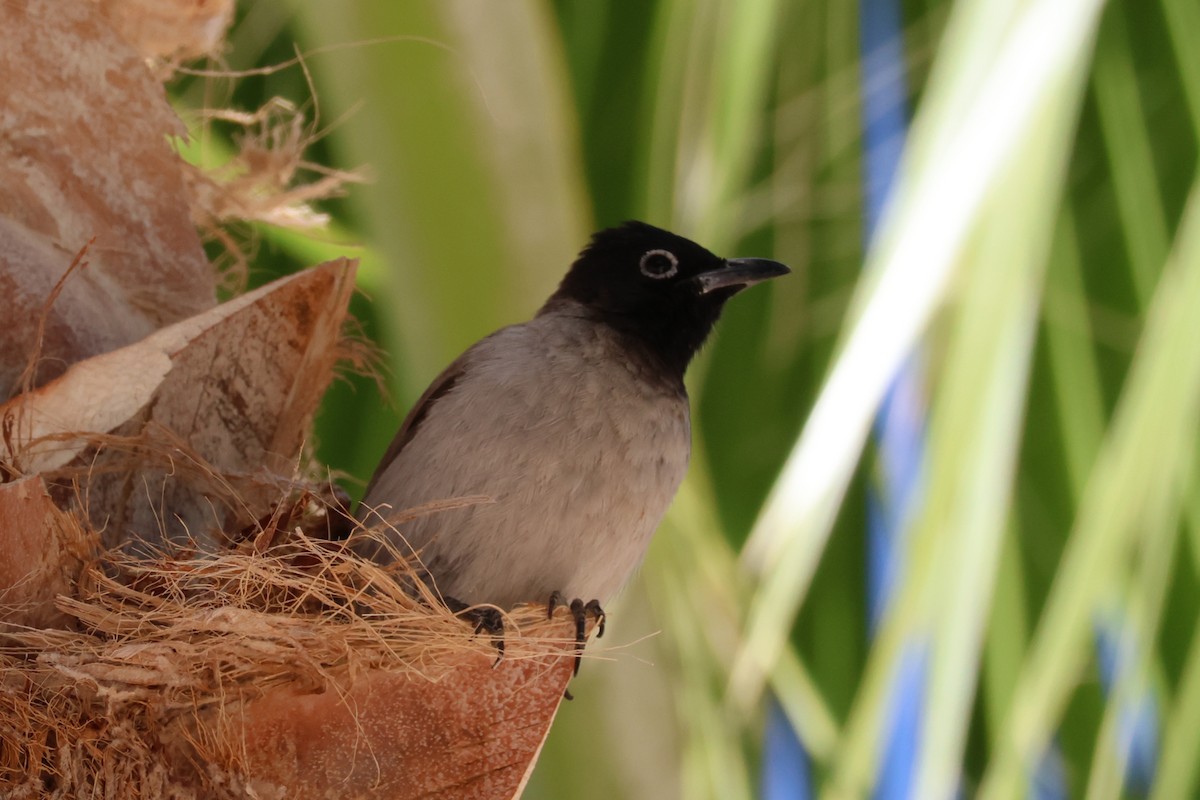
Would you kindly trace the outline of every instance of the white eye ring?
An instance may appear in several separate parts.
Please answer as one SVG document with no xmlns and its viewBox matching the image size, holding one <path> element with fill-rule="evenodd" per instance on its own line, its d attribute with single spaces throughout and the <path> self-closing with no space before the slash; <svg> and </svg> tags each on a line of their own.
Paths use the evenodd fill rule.
<svg viewBox="0 0 1200 800">
<path fill-rule="evenodd" d="M 674 276 L 678 270 L 678 258 L 669 251 L 661 249 L 654 249 L 646 252 L 641 258 L 639 264 L 640 271 L 646 276 L 655 279 L 665 279 Z M 670 263 L 664 270 L 661 259 L 656 257 L 664 257 Z"/>
</svg>

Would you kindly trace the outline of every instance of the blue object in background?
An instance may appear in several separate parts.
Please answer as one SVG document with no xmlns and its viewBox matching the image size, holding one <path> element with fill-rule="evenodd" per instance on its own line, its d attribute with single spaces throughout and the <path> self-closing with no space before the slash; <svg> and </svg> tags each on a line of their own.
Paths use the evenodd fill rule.
<svg viewBox="0 0 1200 800">
<path fill-rule="evenodd" d="M 1126 765 L 1124 780 L 1126 790 L 1138 794 L 1148 794 L 1156 772 L 1159 744 L 1159 711 L 1156 697 L 1144 683 L 1135 687 L 1136 696 L 1117 710 L 1118 714 L 1115 749 Z M 1098 666 L 1102 685 L 1110 699 L 1125 671 L 1134 668 L 1137 643 L 1126 629 L 1127 622 L 1118 614 L 1113 614 L 1099 622 L 1096 627 L 1096 645 Z"/>
<path fill-rule="evenodd" d="M 879 473 L 874 476 L 868 500 L 868 581 L 870 625 L 873 633 L 890 598 L 906 544 L 904 540 L 916 496 L 924 453 L 925 402 L 920 367 L 910 361 L 896 378 L 877 417 L 874 434 L 879 454 Z M 894 0 L 860 0 L 860 32 L 865 174 L 866 236 L 871 238 L 881 217 L 898 167 L 907 129 L 907 93 L 899 3 Z M 876 797 L 905 798 L 910 793 L 918 750 L 919 712 L 923 702 L 924 653 L 916 649 L 904 655 L 895 693 L 882 774 Z M 808 798 L 812 793 L 805 750 L 789 727 L 769 715 L 764 752 L 763 793 L 765 800 Z M 804 768 L 785 772 L 782 763 L 805 764 Z"/>
<path fill-rule="evenodd" d="M 913 512 L 920 497 L 925 451 L 927 403 L 923 365 L 919 354 L 909 358 L 895 378 L 878 413 L 873 430 L 878 464 L 868 489 L 868 606 L 871 631 L 874 635 L 893 596 L 895 581 L 906 557 Z M 899 166 L 907 131 L 907 88 L 900 4 L 895 0 L 860 0 L 860 36 L 864 139 L 866 236 L 872 239 L 885 210 Z M 913 796 L 921 738 L 928 655 L 924 642 L 908 642 L 893 680 L 891 707 L 879 779 L 873 794 L 879 800 L 905 800 Z"/>
<path fill-rule="evenodd" d="M 888 391 L 876 419 L 873 433 L 877 452 L 877 469 L 871 480 L 868 493 L 868 607 L 870 630 L 874 635 L 890 600 L 908 545 L 906 536 L 922 488 L 920 484 L 924 457 L 926 404 L 923 385 L 919 377 L 925 373 L 920 362 L 909 359 Z"/>
<path fill-rule="evenodd" d="M 809 758 L 796 733 L 777 702 L 773 698 L 768 704 L 763 759 L 762 796 L 768 800 L 800 800 L 812 796 Z"/>
</svg>

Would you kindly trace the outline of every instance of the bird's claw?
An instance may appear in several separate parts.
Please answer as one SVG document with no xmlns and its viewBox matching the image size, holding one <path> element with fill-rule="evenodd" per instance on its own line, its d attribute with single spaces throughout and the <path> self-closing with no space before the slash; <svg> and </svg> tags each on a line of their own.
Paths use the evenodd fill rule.
<svg viewBox="0 0 1200 800">
<path fill-rule="evenodd" d="M 499 664 L 505 654 L 505 629 L 503 613 L 493 606 L 470 606 L 451 597 L 445 597 L 446 604 L 455 615 L 474 624 L 474 634 L 486 633 L 490 635 L 497 654 L 493 667 Z"/>
<path fill-rule="evenodd" d="M 604 636 L 606 616 L 598 600 L 594 599 L 586 602 L 578 598 L 568 601 L 560 591 L 554 591 L 551 595 L 548 602 L 548 618 L 552 618 L 556 609 L 560 606 L 568 606 L 575 623 L 575 637 L 576 651 L 574 669 L 574 674 L 578 674 L 581 662 L 582 651 L 586 643 L 586 623 L 589 615 L 597 621 L 597 638 Z"/>
</svg>

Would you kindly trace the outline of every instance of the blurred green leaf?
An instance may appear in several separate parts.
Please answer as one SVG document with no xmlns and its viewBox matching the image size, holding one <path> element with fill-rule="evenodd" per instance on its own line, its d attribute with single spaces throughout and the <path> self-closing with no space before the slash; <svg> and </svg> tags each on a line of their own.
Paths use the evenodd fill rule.
<svg viewBox="0 0 1200 800">
<path fill-rule="evenodd" d="M 308 158 L 345 169 L 367 165 L 373 181 L 321 206 L 336 222 L 316 237 L 264 228 L 234 233 L 254 242 L 255 281 L 345 254 L 363 258 L 354 315 L 388 355 L 389 407 L 368 380 L 350 376 L 330 390 L 316 432 L 323 459 L 364 481 L 410 401 L 464 347 L 500 326 L 530 317 L 593 229 L 632 217 L 675 228 L 722 254 L 771 256 L 791 264 L 794 275 L 736 298 L 689 378 L 694 410 L 694 468 L 637 581 L 614 606 L 604 657 L 585 665 L 574 703 L 563 706 L 526 797 L 755 797 L 761 740 L 757 689 L 770 686 L 815 756 L 818 788 L 857 796 L 871 787 L 895 654 L 914 637 L 930 644 L 933 676 L 925 707 L 922 791 L 940 795 L 978 784 L 1003 797 L 1023 791 L 1047 741 L 1059 742 L 1072 792 L 1112 793 L 1120 766 L 1111 749 L 1116 707 L 1099 691 L 1089 641 L 1096 612 L 1118 609 L 1138 641 L 1139 659 L 1117 694 L 1148 684 L 1167 708 L 1156 798 L 1191 796 L 1200 749 L 1193 725 L 1199 706 L 1200 493 L 1195 486 L 1194 374 L 1195 218 L 1176 231 L 1195 177 L 1200 130 L 1200 12 L 1191 0 L 903 0 L 915 121 L 893 214 L 862 273 L 859 11 L 856 3 L 698 0 L 316 2 L 246 3 L 230 36 L 229 69 L 255 69 L 303 55 L 303 65 L 238 79 L 183 75 L 171 90 L 185 117 L 227 106 L 250 111 L 277 95 L 305 108 L 321 134 Z M 927 507 L 883 637 L 867 638 L 863 486 L 874 463 L 866 432 L 888 374 L 919 336 L 925 343 L 931 402 Z M 195 147 L 218 159 L 231 129 L 218 123 Z M 746 571 L 734 558 L 758 520 Z M 1086 58 L 1102 10 L 1093 60 Z"/>
</svg>

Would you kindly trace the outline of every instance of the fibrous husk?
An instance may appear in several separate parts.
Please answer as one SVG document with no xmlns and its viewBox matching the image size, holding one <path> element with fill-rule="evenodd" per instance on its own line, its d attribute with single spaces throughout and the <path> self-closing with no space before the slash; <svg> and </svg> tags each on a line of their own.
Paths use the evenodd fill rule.
<svg viewBox="0 0 1200 800">
<path fill-rule="evenodd" d="M 301 109 L 281 98 L 272 98 L 254 113 L 213 109 L 205 112 L 202 119 L 206 125 L 217 120 L 237 127 L 239 132 L 233 136 L 234 150 L 221 166 L 191 167 L 183 173 L 190 196 L 193 218 L 202 230 L 215 232 L 221 224 L 251 221 L 295 229 L 323 228 L 330 218 L 310 205 L 315 201 L 344 195 L 347 184 L 360 183 L 365 179 L 361 171 L 340 170 L 305 160 L 305 152 L 317 138 L 314 121 L 308 120 Z M 311 179 L 298 180 L 301 174 Z"/>
<path fill-rule="evenodd" d="M 327 170 L 311 187 L 292 186 L 308 134 L 298 115 L 245 117 L 261 132 L 221 174 L 203 175 L 181 163 L 166 140 L 183 132 L 146 63 L 164 67 L 191 50 L 216 50 L 230 4 L 222 0 L 167 5 L 136 0 L 31 0 L 0 3 L 5 45 L 0 48 L 0 290 L 8 315 L 0 333 L 0 428 L 0 780 L 1 798 L 513 798 L 520 793 L 570 678 L 576 650 L 571 622 L 545 619 L 545 608 L 518 609 L 506 615 L 505 656 L 497 663 L 495 641 L 447 610 L 402 559 L 385 571 L 328 539 L 331 491 L 305 452 L 304 435 L 342 347 L 339 335 L 353 283 L 353 264 L 335 261 L 214 308 L 216 279 L 192 225 L 248 218 L 287 224 L 317 220 L 305 202 L 337 191 L 348 175 Z"/>
<path fill-rule="evenodd" d="M 55 607 L 56 597 L 72 592 L 84 562 L 91 554 L 91 548 L 72 517 L 55 506 L 40 477 L 35 476 L 0 484 L 0 553 L 5 554 L 0 560 L 0 631 L 16 626 L 43 627 L 61 627 L 68 619 Z"/>
<path fill-rule="evenodd" d="M 70 629 L 10 629 L 0 640 L 0 779 L 9 797 L 234 798 L 512 798 L 522 788 L 572 674 L 573 624 L 562 615 L 548 621 L 544 606 L 520 608 L 506 616 L 505 653 L 498 662 L 494 642 L 440 606 L 431 594 L 406 592 L 404 576 L 363 561 L 339 545 L 290 534 L 261 553 L 252 546 L 204 560 L 138 559 L 113 552 L 86 567 L 73 595 L 59 597 L 57 608 L 75 622 Z"/>
<path fill-rule="evenodd" d="M 0 486 L 0 519 L 24 529 L 0 532 L 0 540 L 17 543 L 1 592 L 11 595 L 0 636 L 0 786 L 13 786 L 11 796 L 216 797 L 513 798 L 523 786 L 570 678 L 575 652 L 572 623 L 546 620 L 544 606 L 509 614 L 499 664 L 494 641 L 448 611 L 398 554 L 397 567 L 384 569 L 325 538 L 323 489 L 281 470 L 300 437 L 330 375 L 351 282 L 352 264 L 336 262 L 277 282 L 116 352 L 78 363 L 58 379 L 0 408 L 4 474 L 41 473 Z M 169 521 L 207 512 L 213 537 L 179 542 L 169 535 Z M 137 516 L 116 512 L 135 503 L 163 532 L 156 538 L 134 527 Z M 42 476 L 54 476 L 66 514 L 47 499 Z M 407 513 L 434 513 L 482 498 L 467 498 Z M 38 537 L 49 530 L 61 544 L 39 550 Z M 114 491 L 130 484 L 154 491 Z"/>
<path fill-rule="evenodd" d="M 16 473 L 79 476 L 95 527 L 105 529 L 107 546 L 135 541 L 159 551 L 169 542 L 215 553 L 221 545 L 221 533 L 239 519 L 246 525 L 263 516 L 280 493 L 277 477 L 293 474 L 312 416 L 331 378 L 353 284 L 355 263 L 343 259 L 289 276 L 198 315 L 155 332 L 135 344 L 79 362 L 54 381 L 0 406 L 0 462 Z"/>
<path fill-rule="evenodd" d="M 5 41 L 0 50 L 0 81 L 4 97 L 0 126 L 0 284 L 7 320 L 0 328 L 0 400 L 12 396 L 31 356 L 37 357 L 34 386 L 60 374 L 70 363 L 138 341 L 157 328 L 199 313 L 215 304 L 216 280 L 193 225 L 178 158 L 166 137 L 183 134 L 183 128 L 142 59 L 102 18 L 93 3 L 57 0 L 0 3 L 0 25 Z M 86 248 L 86 267 L 71 275 L 52 304 L 46 303 L 75 256 Z M 35 334 L 44 318 L 44 336 L 38 348 Z"/>
</svg>

